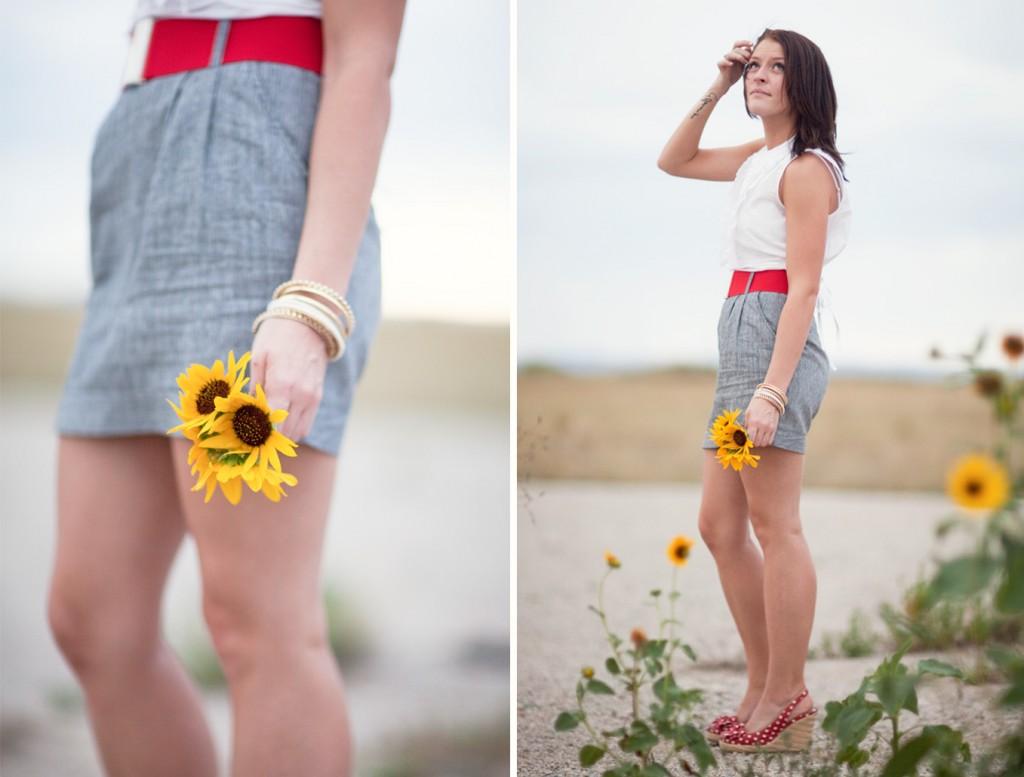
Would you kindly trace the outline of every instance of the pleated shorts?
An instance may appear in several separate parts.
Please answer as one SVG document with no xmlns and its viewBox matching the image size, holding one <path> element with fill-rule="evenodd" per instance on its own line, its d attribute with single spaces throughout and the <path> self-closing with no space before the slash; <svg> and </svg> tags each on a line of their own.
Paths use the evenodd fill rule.
<svg viewBox="0 0 1024 777">
<path fill-rule="evenodd" d="M 292 277 L 306 204 L 310 149 L 320 90 L 320 76 L 309 70 L 276 62 L 240 61 L 177 73 L 124 87 L 95 134 L 90 164 L 90 237 L 91 287 L 56 415 L 57 434 L 84 436 L 163 434 L 180 421 L 166 400 L 178 401 L 177 376 L 194 363 L 207 364 L 252 350 L 252 321 L 265 309 L 276 286 Z M 321 402 L 309 433 L 298 442 L 337 456 L 356 389 L 382 314 L 379 230 L 371 208 L 346 294 L 358 322 L 341 359 L 328 363 Z"/>
<path fill-rule="evenodd" d="M 708 433 L 716 418 L 726 410 L 740 410 L 739 423 L 744 423 L 744 414 L 758 384 L 764 382 L 772 356 L 779 319 L 788 295 L 773 291 L 750 291 L 725 298 L 720 313 L 717 331 L 719 356 L 714 397 L 705 430 L 702 449 L 717 449 Z M 786 392 L 789 400 L 785 412 L 780 418 L 772 446 L 800 453 L 805 453 L 807 434 L 825 396 L 829 379 L 828 357 L 822 346 L 816 323 L 813 319 L 799 362 Z"/>
</svg>

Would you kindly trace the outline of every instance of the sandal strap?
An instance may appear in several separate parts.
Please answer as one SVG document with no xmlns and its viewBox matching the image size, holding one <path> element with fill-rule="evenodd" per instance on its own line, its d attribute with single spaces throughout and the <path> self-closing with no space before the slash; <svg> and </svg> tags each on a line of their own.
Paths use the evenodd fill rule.
<svg viewBox="0 0 1024 777">
<path fill-rule="evenodd" d="M 790 722 L 792 723 L 797 721 L 809 715 L 818 712 L 817 708 L 812 706 L 811 708 L 807 710 L 792 718 Z"/>
<path fill-rule="evenodd" d="M 797 696 L 793 698 L 776 718 L 776 721 L 784 720 L 789 718 L 790 714 L 804 697 L 808 695 L 808 689 L 805 687 Z"/>
</svg>

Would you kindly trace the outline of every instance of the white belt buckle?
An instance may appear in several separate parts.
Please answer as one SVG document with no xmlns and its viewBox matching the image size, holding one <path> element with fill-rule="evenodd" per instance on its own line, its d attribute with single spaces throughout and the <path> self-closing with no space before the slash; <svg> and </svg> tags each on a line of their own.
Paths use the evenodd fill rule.
<svg viewBox="0 0 1024 777">
<path fill-rule="evenodd" d="M 132 30 L 131 37 L 122 76 L 122 88 L 129 85 L 142 83 L 144 70 L 154 23 L 154 17 L 144 17 L 136 22 Z"/>
</svg>

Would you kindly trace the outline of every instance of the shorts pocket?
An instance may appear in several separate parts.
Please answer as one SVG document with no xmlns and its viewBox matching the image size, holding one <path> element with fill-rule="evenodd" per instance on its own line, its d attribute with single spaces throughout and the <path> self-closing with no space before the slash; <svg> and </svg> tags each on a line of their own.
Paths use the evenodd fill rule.
<svg viewBox="0 0 1024 777">
<path fill-rule="evenodd" d="M 282 142 L 292 161 L 308 176 L 311 144 L 320 96 L 320 76 L 312 71 L 299 67 L 275 62 L 251 61 L 245 63 L 263 111 L 264 117 L 272 134 Z"/>
<path fill-rule="evenodd" d="M 756 305 L 761 315 L 765 322 L 770 328 L 773 335 L 777 334 L 778 323 L 782 309 L 787 299 L 787 295 L 774 292 L 756 292 L 755 297 Z"/>
</svg>

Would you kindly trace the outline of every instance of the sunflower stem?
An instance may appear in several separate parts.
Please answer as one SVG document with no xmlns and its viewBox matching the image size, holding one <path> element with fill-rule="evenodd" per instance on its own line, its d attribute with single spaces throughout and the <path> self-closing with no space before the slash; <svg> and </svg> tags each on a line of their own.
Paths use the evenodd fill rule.
<svg viewBox="0 0 1024 777">
<path fill-rule="evenodd" d="M 669 651 L 666 657 L 666 663 L 667 671 L 671 673 L 672 665 L 672 659 L 675 648 L 674 638 L 675 610 L 676 602 L 678 598 L 677 594 L 677 588 L 678 566 L 673 565 L 672 572 L 672 583 L 670 601 L 669 647 Z"/>
<path fill-rule="evenodd" d="M 609 628 L 605 612 L 603 596 L 603 589 L 604 583 L 613 570 L 613 568 L 609 568 L 599 582 L 598 589 L 598 602 L 599 616 L 608 641 L 616 658 L 620 666 L 624 667 L 625 663 L 618 649 L 618 646 Z"/>
</svg>

